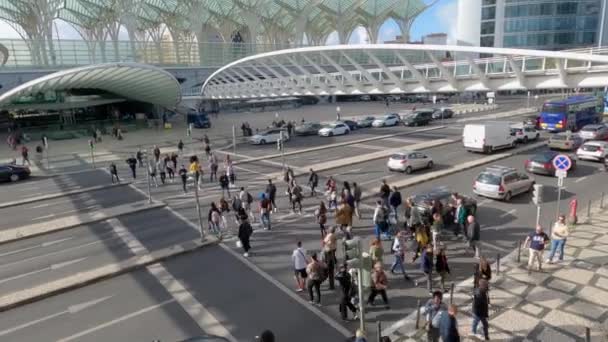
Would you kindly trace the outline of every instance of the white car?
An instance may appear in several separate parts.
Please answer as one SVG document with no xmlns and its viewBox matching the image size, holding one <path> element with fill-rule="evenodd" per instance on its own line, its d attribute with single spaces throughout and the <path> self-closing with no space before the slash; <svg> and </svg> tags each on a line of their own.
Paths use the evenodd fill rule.
<svg viewBox="0 0 608 342">
<path fill-rule="evenodd" d="M 608 138 L 608 127 L 604 124 L 596 124 L 594 125 L 586 125 L 580 130 L 579 134 L 581 138 L 586 141 L 589 140 L 604 140 Z"/>
<path fill-rule="evenodd" d="M 281 132 L 282 130 L 283 134 L 283 141 L 289 141 L 289 136 L 286 130 L 276 129 L 272 129 L 257 133 L 249 139 L 252 144 L 263 145 L 269 143 L 275 143 L 280 140 Z"/>
<path fill-rule="evenodd" d="M 608 142 L 602 141 L 586 141 L 582 146 L 577 149 L 576 154 L 578 159 L 592 160 L 599 161 L 603 161 L 608 155 Z"/>
<path fill-rule="evenodd" d="M 409 174 L 414 170 L 426 168 L 432 168 L 434 164 L 431 157 L 423 153 L 415 151 L 404 151 L 404 152 L 393 154 L 389 159 L 387 163 L 388 169 L 392 171 L 398 171 L 405 172 Z"/>
<path fill-rule="evenodd" d="M 350 130 L 346 124 L 342 123 L 334 123 L 323 126 L 319 131 L 318 134 L 320 136 L 330 136 L 348 134 L 350 133 Z"/>
<path fill-rule="evenodd" d="M 377 119 L 372 122 L 372 127 L 377 127 L 394 126 L 398 125 L 400 121 L 400 119 L 399 115 L 395 114 L 389 114 Z"/>
<path fill-rule="evenodd" d="M 510 126 L 511 135 L 514 137 L 516 142 L 523 143 L 527 143 L 530 141 L 538 140 L 540 138 L 540 134 L 534 127 L 526 125 L 520 124 L 516 124 Z"/>
</svg>

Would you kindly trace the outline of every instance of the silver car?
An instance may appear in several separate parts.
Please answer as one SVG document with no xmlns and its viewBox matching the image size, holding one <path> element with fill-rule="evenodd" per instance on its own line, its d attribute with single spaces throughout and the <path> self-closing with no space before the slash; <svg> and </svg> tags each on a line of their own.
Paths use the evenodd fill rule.
<svg viewBox="0 0 608 342">
<path fill-rule="evenodd" d="M 473 186 L 473 191 L 478 195 L 490 198 L 508 201 L 514 196 L 520 194 L 532 191 L 535 180 L 525 173 L 518 172 L 514 168 L 502 166 L 492 166 L 487 168 L 478 175 Z"/>
<path fill-rule="evenodd" d="M 586 140 L 604 140 L 608 139 L 608 127 L 604 124 L 594 124 L 590 125 L 586 125 L 581 129 L 579 133 L 580 137 Z"/>
</svg>

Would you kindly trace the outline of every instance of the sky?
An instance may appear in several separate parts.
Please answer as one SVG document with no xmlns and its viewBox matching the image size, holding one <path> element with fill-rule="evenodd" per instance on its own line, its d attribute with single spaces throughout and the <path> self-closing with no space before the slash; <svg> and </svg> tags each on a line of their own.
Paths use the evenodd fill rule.
<svg viewBox="0 0 608 342">
<path fill-rule="evenodd" d="M 438 2 L 421 14 L 413 23 L 410 33 L 410 40 L 420 40 L 422 36 L 432 33 L 447 33 L 450 39 L 454 33 L 456 25 L 456 18 L 457 0 L 438 0 Z M 400 34 L 400 30 L 397 24 L 392 20 L 388 20 L 381 26 L 379 37 L 379 42 L 389 41 L 395 39 L 395 36 Z M 60 39 L 81 39 L 76 30 L 67 23 L 60 20 L 56 20 L 56 28 L 54 34 L 55 39 L 58 32 Z M 359 27 L 352 33 L 349 43 L 353 44 L 370 42 L 365 28 Z M 5 22 L 0 20 L 0 38 L 11 38 L 20 39 L 20 36 Z M 327 45 L 334 45 L 338 43 L 338 37 L 336 31 L 327 38 Z M 432 2 L 432 0 L 422 0 L 427 4 Z"/>
</svg>

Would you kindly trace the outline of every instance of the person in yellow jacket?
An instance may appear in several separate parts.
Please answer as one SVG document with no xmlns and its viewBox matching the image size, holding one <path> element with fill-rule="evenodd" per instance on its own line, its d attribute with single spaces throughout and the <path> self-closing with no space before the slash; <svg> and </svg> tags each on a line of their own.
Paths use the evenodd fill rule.
<svg viewBox="0 0 608 342">
<path fill-rule="evenodd" d="M 194 178 L 195 182 L 199 189 L 200 191 L 202 180 L 202 167 L 197 158 L 191 158 L 191 162 L 189 166 L 189 171 L 190 175 Z"/>
</svg>

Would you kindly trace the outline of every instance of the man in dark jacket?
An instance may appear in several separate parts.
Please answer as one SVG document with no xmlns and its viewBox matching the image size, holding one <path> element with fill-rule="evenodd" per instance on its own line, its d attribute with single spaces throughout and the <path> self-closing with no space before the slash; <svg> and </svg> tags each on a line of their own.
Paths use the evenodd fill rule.
<svg viewBox="0 0 608 342">
<path fill-rule="evenodd" d="M 441 338 L 443 342 L 460 342 L 460 336 L 458 330 L 458 323 L 456 318 L 457 312 L 457 308 L 455 304 L 450 304 L 447 313 L 442 315 L 439 329 Z"/>
<path fill-rule="evenodd" d="M 133 178 L 136 179 L 136 175 L 137 159 L 133 156 L 132 156 L 126 160 L 126 162 L 131 170 Z"/>
<path fill-rule="evenodd" d="M 351 275 L 347 271 L 346 267 L 344 264 L 340 266 L 338 273 L 335 275 L 335 279 L 339 282 L 342 292 L 342 297 L 339 305 L 339 309 L 342 319 L 346 321 L 348 319 L 347 310 L 348 309 L 354 314 L 354 318 L 356 321 L 357 317 L 356 313 L 358 309 L 351 303 L 352 295 L 355 290 L 352 280 Z"/>
<path fill-rule="evenodd" d="M 308 184 L 310 186 L 311 190 L 311 197 L 314 197 L 316 194 L 315 188 L 318 186 L 318 176 L 316 172 L 311 168 L 310 170 L 310 174 Z"/>
<path fill-rule="evenodd" d="M 477 328 L 480 321 L 483 327 L 483 337 L 485 340 L 489 340 L 489 329 L 488 324 L 489 310 L 488 283 L 486 279 L 480 279 L 478 287 L 474 289 L 473 294 L 473 298 L 472 311 L 473 315 L 472 328 L 471 330 L 474 335 L 477 335 Z"/>
<path fill-rule="evenodd" d="M 222 192 L 222 196 L 224 196 L 224 193 L 227 193 L 227 197 L 230 198 L 231 198 L 229 187 L 230 182 L 228 177 L 224 172 L 219 178 L 220 188 L 221 186 Z"/>
<path fill-rule="evenodd" d="M 402 199 L 401 194 L 398 190 L 397 187 L 393 187 L 393 191 L 389 196 L 388 200 L 391 207 L 392 208 L 395 215 L 395 219 L 398 220 L 398 210 L 402 203 Z"/>
<path fill-rule="evenodd" d="M 380 193 L 380 197 L 382 198 L 383 202 L 383 206 L 386 206 L 388 203 L 388 199 L 390 192 L 390 188 L 385 179 L 383 179 L 382 182 L 379 193 Z"/>
<path fill-rule="evenodd" d="M 114 178 L 116 178 L 116 182 L 120 183 L 120 180 L 118 176 L 117 169 L 117 168 L 114 162 L 111 162 L 109 168 L 111 176 L 112 183 L 116 183 L 114 182 Z"/>
<path fill-rule="evenodd" d="M 475 258 L 479 259 L 480 255 L 480 226 L 473 215 L 469 215 L 467 218 L 467 232 L 468 240 L 470 248 L 474 249 L 475 253 Z"/>
<path fill-rule="evenodd" d="M 238 235 L 239 240 L 241 241 L 242 247 L 244 250 L 244 256 L 247 257 L 249 256 L 248 250 L 249 251 L 251 247 L 250 244 L 250 238 L 253 232 L 252 226 L 251 225 L 247 219 L 243 220 L 239 226 Z"/>
<path fill-rule="evenodd" d="M 182 185 L 184 193 L 187 193 L 187 170 L 184 165 L 181 165 L 181 167 L 178 172 L 179 176 L 180 176 L 182 181 Z"/>
<path fill-rule="evenodd" d="M 268 180 L 268 184 L 266 187 L 266 191 L 265 191 L 268 196 L 268 198 L 270 201 L 275 212 L 277 211 L 277 207 L 275 202 L 276 192 L 277 190 L 275 185 L 273 184 L 271 179 Z"/>
<path fill-rule="evenodd" d="M 143 158 L 143 153 L 140 149 L 139 148 L 136 154 L 136 158 L 138 162 L 139 167 L 144 167 Z"/>
</svg>

